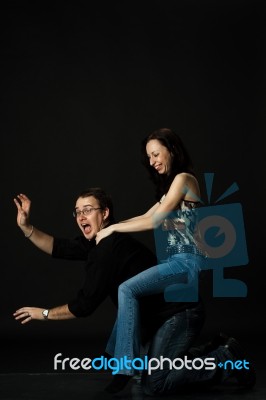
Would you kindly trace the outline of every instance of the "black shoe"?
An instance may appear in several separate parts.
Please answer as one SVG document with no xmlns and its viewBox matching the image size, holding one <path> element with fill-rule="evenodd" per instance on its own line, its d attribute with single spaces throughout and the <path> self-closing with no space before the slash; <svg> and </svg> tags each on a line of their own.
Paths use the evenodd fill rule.
<svg viewBox="0 0 266 400">
<path fill-rule="evenodd" d="M 244 368 L 240 369 L 236 369 L 233 371 L 234 375 L 237 380 L 238 384 L 242 386 L 247 389 L 250 389 L 255 386 L 256 382 L 256 375 L 255 370 L 253 366 L 249 364 L 249 369 Z M 229 351 L 236 360 L 240 360 L 242 361 L 246 359 L 247 359 L 246 353 L 237 340 L 233 338 L 229 338 L 226 343 L 224 347 Z"/>
<path fill-rule="evenodd" d="M 129 381 L 133 376 L 132 375 L 128 375 L 116 374 L 110 384 L 104 389 L 107 392 L 111 394 L 114 394 L 119 392 L 123 390 Z"/>
<path fill-rule="evenodd" d="M 193 347 L 189 349 L 189 355 L 193 357 L 200 357 L 208 354 L 222 345 L 225 345 L 229 338 L 227 335 L 222 332 L 216 335 L 215 335 L 213 339 L 205 344 L 197 347 Z"/>
</svg>

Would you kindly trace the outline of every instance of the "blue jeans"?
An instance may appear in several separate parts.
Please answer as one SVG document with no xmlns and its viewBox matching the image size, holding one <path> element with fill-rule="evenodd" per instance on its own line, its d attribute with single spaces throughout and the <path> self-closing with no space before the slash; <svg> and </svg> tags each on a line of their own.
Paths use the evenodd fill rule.
<svg viewBox="0 0 266 400">
<path fill-rule="evenodd" d="M 139 297 L 164 292 L 165 296 L 173 296 L 173 292 L 168 290 L 172 288 L 184 293 L 180 296 L 186 298 L 186 287 L 190 296 L 197 294 L 198 273 L 204 265 L 204 258 L 199 255 L 184 253 L 172 256 L 164 263 L 146 270 L 121 284 L 118 293 L 119 306 L 117 319 L 106 348 L 107 353 L 119 359 L 127 356 L 128 361 L 140 357 L 141 350 Z M 148 359 L 164 357 L 173 360 L 177 358 L 183 358 L 199 334 L 204 322 L 204 310 L 201 304 L 195 303 L 195 307 L 189 308 L 174 315 L 163 323 L 151 339 L 148 351 Z M 179 369 L 168 368 L 167 363 L 162 369 L 153 370 L 149 375 L 145 369 L 142 374 L 141 382 L 144 393 L 148 395 L 177 393 L 181 386 L 208 382 L 212 382 L 218 368 L 208 370 L 204 368 L 190 370 L 185 368 Z M 213 357 L 217 365 L 220 362 L 224 363 L 227 359 L 233 359 L 233 357 L 224 346 L 221 346 L 204 357 L 197 357 L 203 360 L 207 357 Z M 231 375 L 231 371 L 222 371 L 221 380 L 226 380 Z M 134 370 L 122 369 L 118 372 L 127 375 L 134 375 Z"/>
<path fill-rule="evenodd" d="M 125 356 L 130 360 L 140 356 L 140 321 L 139 298 L 150 295 L 164 292 L 168 301 L 186 301 L 196 301 L 197 293 L 198 274 L 204 262 L 204 258 L 199 255 L 187 253 L 180 253 L 172 256 L 165 262 L 144 271 L 121 284 L 118 291 L 118 309 L 117 320 L 114 327 L 106 348 L 107 353 L 119 359 Z M 174 316 L 161 327 L 163 334 L 169 335 L 169 328 L 173 333 L 168 340 L 171 350 L 167 350 L 167 353 L 176 354 L 186 351 L 199 331 L 202 325 L 202 315 L 196 315 L 194 309 L 190 310 L 189 309 Z M 127 375 L 134 375 L 134 370 L 121 369 L 119 373 Z M 160 328 L 157 334 L 161 335 Z M 159 355 L 164 355 L 161 350 Z M 189 292 L 189 296 L 186 296 L 186 292 Z"/>
<path fill-rule="evenodd" d="M 148 352 L 148 359 L 164 357 L 173 360 L 176 358 L 183 358 L 198 335 L 203 325 L 205 317 L 204 310 L 202 305 L 198 305 L 194 308 L 188 309 L 174 315 L 161 326 L 152 339 Z M 142 375 L 141 384 L 144 393 L 148 395 L 161 394 L 168 394 L 175 393 L 179 387 L 185 384 L 194 382 L 193 371 L 169 369 L 167 363 L 162 370 L 158 369 L 153 371 L 150 375 L 145 370 Z"/>
</svg>

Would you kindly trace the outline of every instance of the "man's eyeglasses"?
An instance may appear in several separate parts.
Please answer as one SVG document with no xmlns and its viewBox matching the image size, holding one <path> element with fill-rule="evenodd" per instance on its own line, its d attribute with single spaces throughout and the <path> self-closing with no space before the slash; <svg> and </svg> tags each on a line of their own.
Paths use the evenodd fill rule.
<svg viewBox="0 0 266 400">
<path fill-rule="evenodd" d="M 102 209 L 100 207 L 96 208 L 92 207 L 90 208 L 86 208 L 82 210 L 74 210 L 73 213 L 73 217 L 76 218 L 82 216 L 80 215 L 86 216 L 90 215 L 94 210 L 97 210 Z"/>
</svg>

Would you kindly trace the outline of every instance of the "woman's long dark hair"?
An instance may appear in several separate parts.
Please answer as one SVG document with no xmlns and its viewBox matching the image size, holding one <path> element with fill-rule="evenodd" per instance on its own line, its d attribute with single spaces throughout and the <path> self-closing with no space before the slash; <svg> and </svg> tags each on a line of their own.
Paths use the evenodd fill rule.
<svg viewBox="0 0 266 400">
<path fill-rule="evenodd" d="M 151 180 L 155 184 L 156 188 L 156 199 L 159 200 L 169 189 L 173 180 L 178 173 L 186 172 L 194 175 L 192 163 L 189 155 L 183 143 L 178 135 L 169 128 L 161 128 L 150 133 L 142 142 L 141 150 L 142 154 L 142 162 L 149 172 Z M 154 139 L 158 140 L 163 146 L 165 146 L 172 155 L 172 162 L 170 171 L 169 176 L 165 174 L 161 175 L 150 165 L 149 160 L 147 156 L 146 150 L 146 146 L 149 141 Z"/>
</svg>

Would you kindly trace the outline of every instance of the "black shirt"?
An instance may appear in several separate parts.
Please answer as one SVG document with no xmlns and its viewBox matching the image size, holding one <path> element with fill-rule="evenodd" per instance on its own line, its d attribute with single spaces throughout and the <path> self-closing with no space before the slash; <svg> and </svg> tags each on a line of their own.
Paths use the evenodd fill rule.
<svg viewBox="0 0 266 400">
<path fill-rule="evenodd" d="M 85 237 L 81 236 L 73 240 L 55 238 L 52 255 L 56 258 L 61 258 L 75 260 L 82 260 L 86 261 L 86 277 L 82 288 L 78 292 L 75 298 L 70 301 L 68 305 L 70 312 L 77 317 L 86 317 L 93 313 L 98 306 L 104 301 L 107 296 L 110 296 L 116 307 L 118 302 L 117 298 L 119 285 L 126 280 L 146 269 L 157 264 L 157 260 L 155 256 L 149 249 L 126 233 L 115 233 L 103 239 L 97 246 L 95 240 L 88 241 Z M 145 297 L 140 299 L 140 305 L 142 324 L 152 332 L 156 329 L 167 319 L 176 313 L 195 305 L 195 303 L 177 303 L 165 302 L 163 293 Z"/>
</svg>

